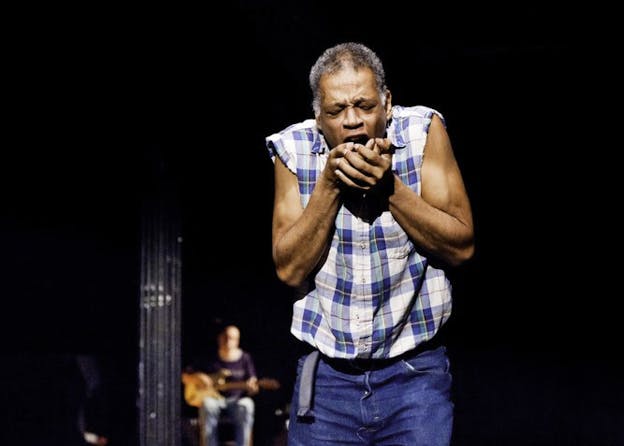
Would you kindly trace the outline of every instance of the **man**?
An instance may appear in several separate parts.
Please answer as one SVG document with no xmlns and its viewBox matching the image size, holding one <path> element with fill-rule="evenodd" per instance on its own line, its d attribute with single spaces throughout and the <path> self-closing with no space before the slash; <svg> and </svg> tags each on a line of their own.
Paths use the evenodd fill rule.
<svg viewBox="0 0 624 446">
<path fill-rule="evenodd" d="M 187 368 L 182 378 L 185 385 L 185 398 L 190 404 L 198 406 L 199 416 L 200 438 L 202 446 L 215 446 L 219 444 L 218 431 L 218 424 L 224 411 L 233 424 L 236 446 L 250 446 L 253 426 L 255 405 L 252 396 L 258 393 L 259 389 L 254 362 L 250 354 L 240 348 L 240 329 L 234 325 L 227 325 L 218 333 L 218 347 L 216 355 L 205 360 L 200 359 L 195 361 L 193 365 Z"/>
<path fill-rule="evenodd" d="M 309 72 L 315 119 L 304 120 L 266 138 L 268 148 L 275 165 L 275 194 L 273 214 L 273 257 L 279 279 L 300 291 L 302 297 L 294 303 L 291 332 L 315 350 L 300 359 L 291 408 L 288 445 L 339 445 L 362 444 L 449 445 L 452 431 L 453 404 L 450 398 L 451 379 L 446 351 L 437 334 L 451 314 L 451 286 L 444 269 L 462 264 L 473 255 L 473 224 L 470 204 L 441 114 L 431 108 L 393 106 L 382 63 L 374 52 L 362 44 L 348 42 L 325 50 Z"/>
</svg>

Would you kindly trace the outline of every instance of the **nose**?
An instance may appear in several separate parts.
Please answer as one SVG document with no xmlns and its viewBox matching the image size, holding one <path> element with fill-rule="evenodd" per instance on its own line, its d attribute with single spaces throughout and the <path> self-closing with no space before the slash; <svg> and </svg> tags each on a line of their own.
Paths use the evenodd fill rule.
<svg viewBox="0 0 624 446">
<path fill-rule="evenodd" d="M 343 123 L 344 127 L 352 129 L 358 127 L 362 125 L 362 121 L 355 107 L 347 107 L 345 110 L 345 117 Z"/>
</svg>

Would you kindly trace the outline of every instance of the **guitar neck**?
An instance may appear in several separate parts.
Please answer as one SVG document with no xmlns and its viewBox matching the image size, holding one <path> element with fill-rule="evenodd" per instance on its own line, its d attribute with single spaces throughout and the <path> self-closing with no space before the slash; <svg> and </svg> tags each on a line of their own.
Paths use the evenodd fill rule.
<svg viewBox="0 0 624 446">
<path fill-rule="evenodd" d="M 218 383 L 215 387 L 218 391 L 237 390 L 247 390 L 246 381 L 231 381 L 230 382 Z M 260 389 L 275 390 L 281 386 L 275 379 L 264 378 L 257 381 L 258 386 Z"/>
<path fill-rule="evenodd" d="M 238 390 L 245 390 L 246 388 L 246 383 L 243 381 L 236 381 L 232 382 L 229 382 L 218 384 L 214 387 L 219 391 Z"/>
<path fill-rule="evenodd" d="M 237 381 L 225 382 L 223 375 L 219 378 L 213 375 L 211 381 L 207 382 L 202 376 L 209 377 L 202 373 L 191 373 L 189 374 L 183 373 L 182 378 L 184 385 L 184 399 L 190 406 L 199 407 L 205 397 L 218 398 L 223 398 L 219 391 L 236 389 L 247 390 L 246 381 Z M 257 381 L 259 389 L 275 390 L 279 388 L 280 384 L 277 380 L 269 378 L 264 378 Z"/>
</svg>

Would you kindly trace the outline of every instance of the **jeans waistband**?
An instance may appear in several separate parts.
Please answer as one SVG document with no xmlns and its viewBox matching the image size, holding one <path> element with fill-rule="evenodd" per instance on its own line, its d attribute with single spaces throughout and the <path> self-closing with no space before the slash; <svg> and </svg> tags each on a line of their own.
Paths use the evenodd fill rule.
<svg viewBox="0 0 624 446">
<path fill-rule="evenodd" d="M 420 344 L 413 349 L 393 358 L 382 359 L 364 358 L 355 358 L 351 359 L 331 358 L 321 353 L 321 359 L 326 363 L 336 370 L 343 373 L 354 375 L 362 374 L 368 371 L 373 371 L 383 369 L 392 365 L 400 361 L 412 358 L 423 352 L 435 349 L 443 345 L 439 336 L 434 336 L 434 338 Z"/>
</svg>

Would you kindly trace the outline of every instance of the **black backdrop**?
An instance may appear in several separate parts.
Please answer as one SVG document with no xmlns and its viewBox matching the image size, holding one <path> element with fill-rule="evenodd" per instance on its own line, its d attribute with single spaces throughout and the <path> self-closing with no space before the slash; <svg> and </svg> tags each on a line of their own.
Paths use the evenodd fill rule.
<svg viewBox="0 0 624 446">
<path fill-rule="evenodd" d="M 51 421 L 24 400 L 40 395 L 41 388 L 31 382 L 58 383 L 59 359 L 87 353 L 104 359 L 110 383 L 114 444 L 133 444 L 136 361 L 139 219 L 141 198 L 150 186 L 150 164 L 164 163 L 183 215 L 183 352 L 186 358 L 211 345 L 218 321 L 234 321 L 243 328 L 243 346 L 255 353 L 260 372 L 284 382 L 280 403 L 285 403 L 299 346 L 288 332 L 292 299 L 275 277 L 270 256 L 272 165 L 264 148 L 264 136 L 311 115 L 307 70 L 324 48 L 344 40 L 359 40 L 371 46 L 384 60 L 394 104 L 431 106 L 443 112 L 473 205 L 477 239 L 476 258 L 454 271 L 455 311 L 448 328 L 454 362 L 457 403 L 456 445 L 514 444 L 615 444 L 623 438 L 616 430 L 622 421 L 622 361 L 615 353 L 618 323 L 611 284 L 616 281 L 609 252 L 614 241 L 609 166 L 600 109 L 609 89 L 595 41 L 584 29 L 594 19 L 582 11 L 528 4 L 500 6 L 377 5 L 267 1 L 231 3 L 210 11 L 146 10 L 16 11 L 7 56 L 5 139 L 0 185 L 3 199 L 0 208 L 3 283 L 2 342 L 6 361 L 3 387 L 12 389 L 5 408 L 24 432 Z"/>
</svg>

